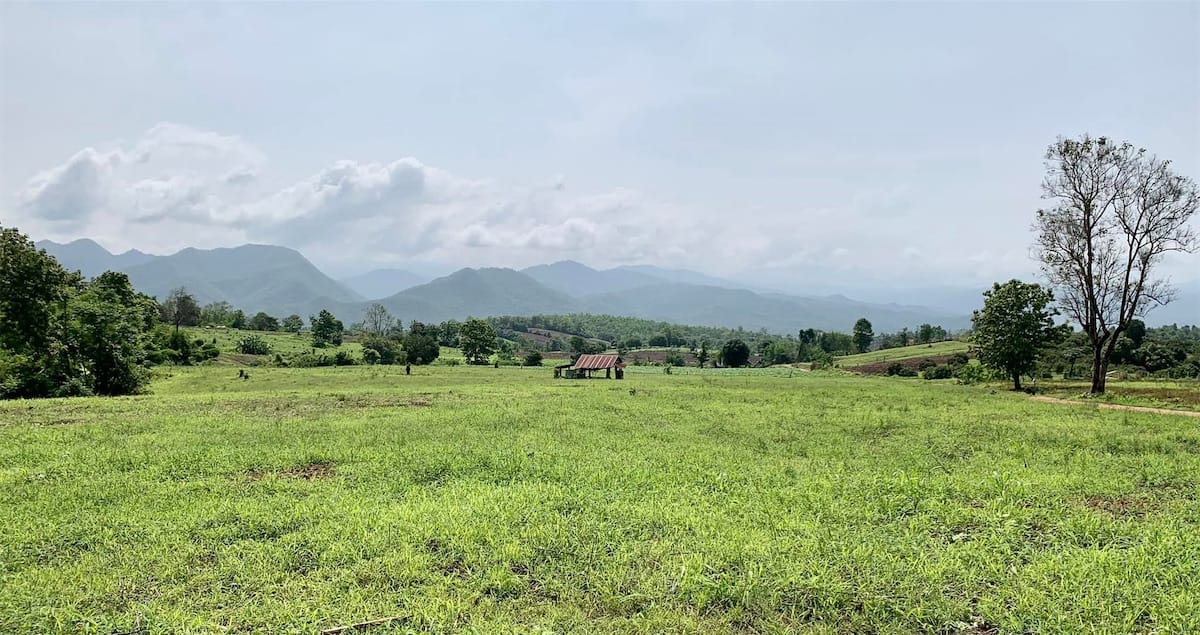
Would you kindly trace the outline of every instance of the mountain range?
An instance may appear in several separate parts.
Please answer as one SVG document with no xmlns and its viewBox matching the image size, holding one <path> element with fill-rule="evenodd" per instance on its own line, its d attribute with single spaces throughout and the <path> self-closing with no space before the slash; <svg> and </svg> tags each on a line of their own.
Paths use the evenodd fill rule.
<svg viewBox="0 0 1200 635">
<path fill-rule="evenodd" d="M 466 268 L 432 280 L 403 269 L 380 269 L 340 280 L 331 279 L 296 250 L 267 244 L 205 250 L 190 248 L 164 257 L 133 250 L 114 255 L 92 240 L 83 239 L 64 244 L 47 241 L 37 243 L 66 267 L 90 277 L 109 269 L 126 272 L 137 289 L 162 299 L 173 288 L 184 286 L 202 303 L 225 301 L 250 313 L 264 311 L 281 317 L 293 313 L 308 316 L 326 307 L 348 323 L 358 321 L 370 302 L 380 302 L 401 319 L 428 321 L 504 315 L 591 313 L 637 317 L 700 326 L 742 327 L 790 334 L 802 328 L 849 331 L 856 319 L 867 316 L 878 333 L 929 322 L 953 330 L 969 327 L 969 308 L 933 308 L 917 305 L 857 301 L 840 295 L 798 295 L 778 293 L 685 270 L 674 270 L 645 265 L 599 270 L 574 261 L 564 261 L 517 270 L 504 268 Z M 1195 322 L 1200 312 L 1190 313 L 1188 303 L 1159 310 L 1194 317 L 1164 321 Z M 1181 288 L 1180 297 L 1196 302 L 1200 286 Z"/>
</svg>

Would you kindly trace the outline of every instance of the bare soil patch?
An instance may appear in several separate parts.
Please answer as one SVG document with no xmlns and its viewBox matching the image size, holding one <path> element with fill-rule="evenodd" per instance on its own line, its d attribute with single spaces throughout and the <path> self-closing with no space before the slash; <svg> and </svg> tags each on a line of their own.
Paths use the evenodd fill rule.
<svg viewBox="0 0 1200 635">
<path fill-rule="evenodd" d="M 284 478 L 308 480 L 331 478 L 336 475 L 336 467 L 334 463 L 325 461 L 317 461 L 303 464 L 279 471 L 250 470 L 246 473 L 249 480 L 260 480 L 270 475 L 274 475 L 280 478 Z"/>
<path fill-rule="evenodd" d="M 1039 402 L 1078 405 L 1094 405 L 1102 409 L 1158 414 L 1177 415 L 1200 418 L 1200 411 L 1190 411 L 1139 406 L 1132 406 L 1120 404 L 1100 403 L 1092 403 L 1045 396 L 1035 396 L 1031 399 Z"/>
<path fill-rule="evenodd" d="M 1153 502 L 1147 499 L 1130 496 L 1115 497 L 1111 496 L 1088 496 L 1083 503 L 1092 510 L 1103 512 L 1118 518 L 1142 518 L 1153 509 Z"/>
</svg>

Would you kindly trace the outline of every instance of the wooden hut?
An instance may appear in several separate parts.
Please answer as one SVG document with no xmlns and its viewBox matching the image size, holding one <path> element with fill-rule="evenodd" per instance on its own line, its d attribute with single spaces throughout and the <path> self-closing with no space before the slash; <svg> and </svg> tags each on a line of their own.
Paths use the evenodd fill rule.
<svg viewBox="0 0 1200 635">
<path fill-rule="evenodd" d="M 555 367 L 555 377 L 571 379 L 589 379 L 593 377 L 593 373 L 603 370 L 606 378 L 623 379 L 625 364 L 620 356 L 613 354 L 594 354 L 590 355 L 582 355 L 571 364 L 566 364 Z"/>
</svg>

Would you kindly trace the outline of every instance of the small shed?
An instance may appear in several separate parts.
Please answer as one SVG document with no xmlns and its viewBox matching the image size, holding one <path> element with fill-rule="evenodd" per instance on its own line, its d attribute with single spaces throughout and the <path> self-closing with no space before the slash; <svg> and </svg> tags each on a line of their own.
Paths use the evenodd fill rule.
<svg viewBox="0 0 1200 635">
<path fill-rule="evenodd" d="M 593 354 L 589 355 L 582 355 L 571 364 L 566 364 L 555 367 L 555 378 L 588 379 L 592 378 L 592 373 L 602 370 L 605 372 L 605 378 L 623 379 L 625 364 L 620 356 L 613 354 Z"/>
</svg>

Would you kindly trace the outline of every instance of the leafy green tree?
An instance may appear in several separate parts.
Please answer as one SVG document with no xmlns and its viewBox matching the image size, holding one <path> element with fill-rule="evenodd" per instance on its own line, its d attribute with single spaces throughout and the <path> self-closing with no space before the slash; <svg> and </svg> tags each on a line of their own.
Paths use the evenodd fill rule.
<svg viewBox="0 0 1200 635">
<path fill-rule="evenodd" d="M 249 323 L 250 330 L 267 331 L 279 331 L 279 323 L 278 319 L 266 313 L 260 311 L 253 316 Z"/>
<path fill-rule="evenodd" d="M 419 365 L 427 365 L 436 360 L 440 354 L 440 347 L 437 339 L 423 331 L 412 331 L 405 337 L 403 346 L 408 362 Z"/>
<path fill-rule="evenodd" d="M 733 339 L 726 342 L 722 347 L 720 354 L 721 361 L 724 366 L 736 368 L 746 366 L 749 360 L 750 352 L 749 346 L 742 339 Z"/>
<path fill-rule="evenodd" d="M 448 347 L 459 347 L 459 339 L 460 323 L 456 320 L 451 319 L 443 322 L 438 326 L 439 338 L 440 345 Z"/>
<path fill-rule="evenodd" d="M 293 314 L 284 318 L 282 322 L 282 329 L 287 332 L 292 333 L 298 333 L 303 329 L 304 323 L 303 319 L 298 314 Z"/>
<path fill-rule="evenodd" d="M 852 338 L 856 352 L 862 353 L 869 350 L 874 337 L 872 324 L 865 318 L 861 318 L 854 324 Z"/>
<path fill-rule="evenodd" d="M 317 348 L 321 348 L 332 345 L 340 346 L 343 340 L 344 328 L 343 323 L 327 310 L 323 308 L 317 316 L 310 316 L 311 329 L 313 346 Z"/>
<path fill-rule="evenodd" d="M 234 314 L 234 310 L 231 304 L 225 301 L 217 301 L 205 305 L 201 308 L 199 321 L 201 325 L 216 326 L 230 326 Z"/>
<path fill-rule="evenodd" d="M 85 284 L 78 275 L 65 271 L 56 261 L 15 229 L 0 228 L 0 397 L 28 397 L 129 394 L 140 391 L 148 379 L 142 367 L 149 342 L 148 334 L 158 321 L 159 307 L 154 300 L 134 291 L 126 274 L 107 272 Z"/>
<path fill-rule="evenodd" d="M 497 349 L 497 337 L 494 329 L 488 321 L 480 319 L 469 319 L 461 325 L 459 335 L 461 349 L 470 364 L 486 364 L 490 355 Z"/>
<path fill-rule="evenodd" d="M 1141 348 L 1143 342 L 1147 331 L 1144 321 L 1139 319 L 1132 319 L 1124 335 L 1131 341 L 1133 349 Z"/>
<path fill-rule="evenodd" d="M 698 366 L 702 368 L 707 362 L 709 358 L 709 353 L 707 349 L 707 342 L 702 342 L 699 350 L 696 355 Z"/>
<path fill-rule="evenodd" d="M 1059 313 L 1051 307 L 1054 301 L 1053 293 L 1037 284 L 1014 279 L 1002 285 L 997 282 L 991 290 L 984 292 L 984 307 L 973 314 L 973 340 L 978 349 L 979 360 L 986 367 L 1002 372 L 1013 380 L 1014 390 L 1021 390 L 1020 377 L 1033 371 L 1047 346 L 1058 341 L 1063 336 L 1063 330 L 1054 324 L 1054 317 Z"/>
<path fill-rule="evenodd" d="M 80 285 L 79 278 L 65 271 L 53 257 L 38 248 L 15 228 L 3 228 L 0 234 L 0 346 L 17 354 L 47 355 L 56 330 L 55 318 L 65 302 L 71 287 Z"/>
<path fill-rule="evenodd" d="M 84 363 L 91 393 L 103 395 L 120 395 L 138 393 L 149 379 L 142 365 L 156 307 L 151 299 L 141 295 L 134 290 L 126 274 L 109 271 L 101 274 L 70 300 L 68 307 L 68 320 L 69 346 L 75 349 L 74 359 Z"/>
<path fill-rule="evenodd" d="M 523 361 L 523 365 L 528 367 L 541 366 L 543 361 L 543 355 L 537 351 L 532 351 L 526 355 Z"/>
<path fill-rule="evenodd" d="M 402 363 L 404 358 L 399 344 L 395 339 L 385 336 L 372 334 L 367 336 L 362 343 L 364 351 L 364 360 L 368 360 L 367 351 L 371 351 L 375 360 L 367 363 L 377 363 L 387 365 Z"/>
<path fill-rule="evenodd" d="M 247 324 L 247 319 L 244 312 L 240 309 L 236 309 L 233 313 L 230 319 L 229 326 L 235 329 L 245 329 Z"/>
</svg>

